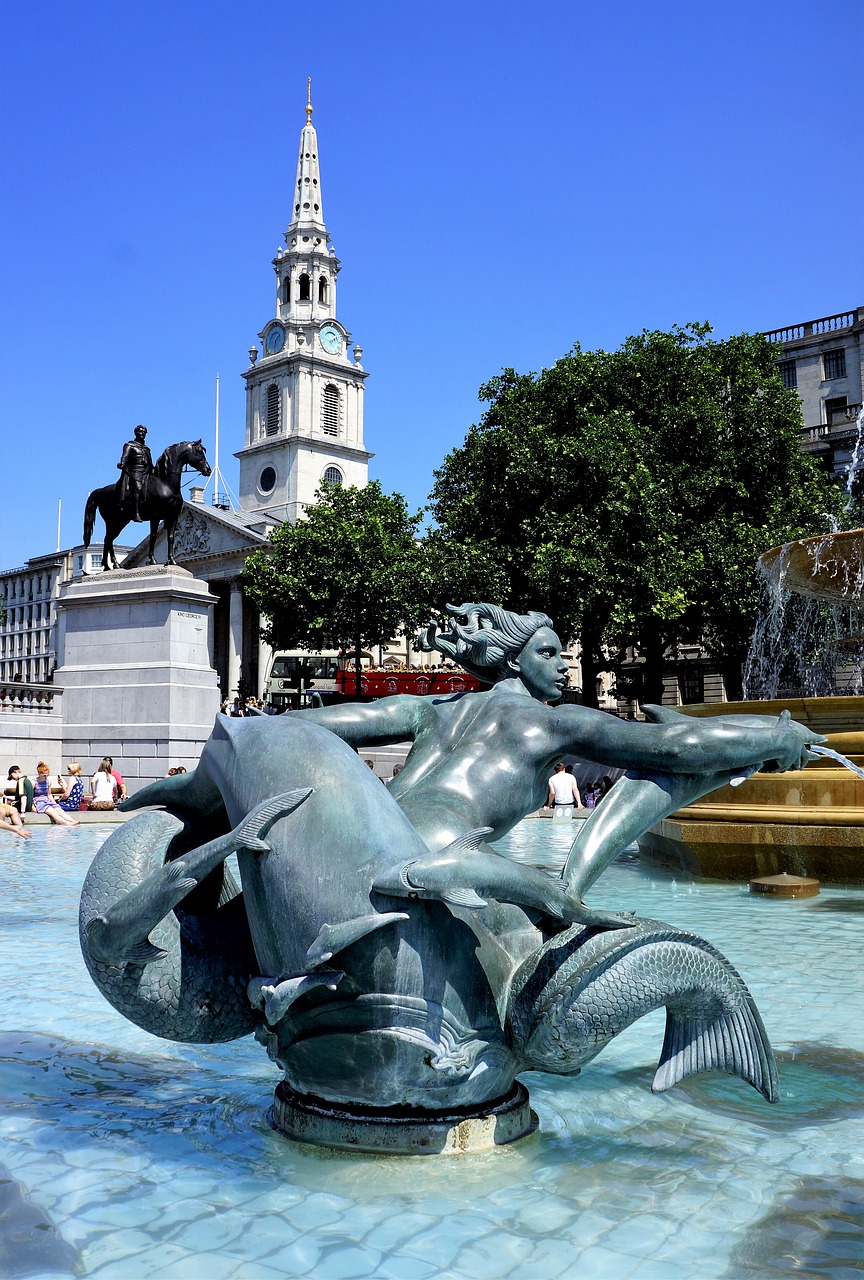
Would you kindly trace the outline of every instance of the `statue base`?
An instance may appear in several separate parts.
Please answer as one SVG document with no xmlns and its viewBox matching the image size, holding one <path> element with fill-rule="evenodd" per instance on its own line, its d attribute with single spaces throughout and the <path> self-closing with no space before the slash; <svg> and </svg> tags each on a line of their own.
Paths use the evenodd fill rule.
<svg viewBox="0 0 864 1280">
<path fill-rule="evenodd" d="M 310 1144 L 379 1155 L 456 1155 L 484 1151 L 522 1139 L 536 1131 L 539 1121 L 530 1106 L 528 1091 L 517 1081 L 511 1093 L 497 1104 L 478 1110 L 467 1108 L 438 1113 L 404 1108 L 390 1112 L 366 1107 L 347 1108 L 294 1093 L 284 1081 L 276 1087 L 272 1116 L 274 1127 L 293 1140 Z"/>
</svg>

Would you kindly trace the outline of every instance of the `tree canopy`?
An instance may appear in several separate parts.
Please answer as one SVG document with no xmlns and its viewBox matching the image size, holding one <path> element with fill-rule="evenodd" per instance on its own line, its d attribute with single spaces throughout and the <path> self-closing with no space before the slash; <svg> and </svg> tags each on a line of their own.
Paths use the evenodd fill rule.
<svg viewBox="0 0 864 1280">
<path fill-rule="evenodd" d="M 581 643 L 585 702 L 594 702 L 597 672 L 620 669 L 628 646 L 645 658 L 641 698 L 660 702 L 664 654 L 686 640 L 700 639 L 728 671 L 740 671 L 759 597 L 754 560 L 773 545 L 824 528 L 824 514 L 838 512 L 842 497 L 818 465 L 800 449 L 801 410 L 797 395 L 784 387 L 777 369 L 777 351 L 763 336 L 743 334 L 721 341 L 711 341 L 707 324 L 632 336 L 615 352 L 573 350 L 540 374 L 519 374 L 508 368 L 481 388 L 480 397 L 489 408 L 437 471 L 431 500 L 441 546 L 472 547 L 504 577 L 510 606 L 547 610 L 565 638 Z"/>
<path fill-rule="evenodd" d="M 423 553 L 416 541 L 422 513 L 410 514 L 403 496 L 384 494 L 378 481 L 371 481 L 364 489 L 325 484 L 297 524 L 286 522 L 271 534 L 272 550 L 255 552 L 247 561 L 243 588 L 267 619 L 261 633 L 274 648 L 327 649 L 353 649 L 358 691 L 362 647 L 381 643 L 417 626 L 428 618 L 428 583 Z"/>
</svg>

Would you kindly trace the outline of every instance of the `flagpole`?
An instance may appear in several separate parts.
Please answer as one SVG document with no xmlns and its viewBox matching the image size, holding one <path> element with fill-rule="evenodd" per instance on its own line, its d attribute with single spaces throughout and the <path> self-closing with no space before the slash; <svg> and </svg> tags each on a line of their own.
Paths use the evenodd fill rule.
<svg viewBox="0 0 864 1280">
<path fill-rule="evenodd" d="M 219 498 L 218 489 L 220 476 L 219 467 L 219 376 L 217 372 L 216 379 L 215 431 L 214 479 L 214 493 L 213 497 L 214 505 L 218 504 Z"/>
</svg>

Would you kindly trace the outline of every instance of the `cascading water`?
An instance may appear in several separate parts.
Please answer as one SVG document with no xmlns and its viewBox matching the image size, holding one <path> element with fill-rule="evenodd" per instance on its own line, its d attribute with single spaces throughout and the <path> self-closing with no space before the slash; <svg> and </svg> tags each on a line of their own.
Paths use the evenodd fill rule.
<svg viewBox="0 0 864 1280">
<path fill-rule="evenodd" d="M 842 694 L 860 694 L 864 689 L 864 621 L 858 605 L 833 603 L 797 594 L 785 586 L 784 550 L 769 566 L 760 564 L 763 596 L 744 671 L 744 697 L 750 699 L 772 699 L 791 696 L 820 697 Z"/>
<path fill-rule="evenodd" d="M 744 697 L 763 699 L 794 696 L 821 697 L 841 694 L 860 695 L 864 688 L 864 530 L 842 533 L 834 532 L 788 544 L 761 558 L 757 566 L 762 577 L 763 596 L 744 671 Z M 864 406 L 857 416 L 857 433 L 846 476 L 847 509 L 851 509 L 856 477 L 864 468 Z"/>
</svg>

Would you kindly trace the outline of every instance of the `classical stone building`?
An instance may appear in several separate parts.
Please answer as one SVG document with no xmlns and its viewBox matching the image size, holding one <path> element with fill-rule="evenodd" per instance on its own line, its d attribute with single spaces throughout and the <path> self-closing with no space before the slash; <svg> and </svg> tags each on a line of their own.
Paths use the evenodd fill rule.
<svg viewBox="0 0 864 1280">
<path fill-rule="evenodd" d="M 89 572 L 100 571 L 102 562 L 102 544 L 93 543 L 88 549 L 82 545 L 30 558 L 24 565 L 0 572 L 0 603 L 2 610 L 0 621 L 0 685 L 15 685 L 9 693 L 19 693 L 27 686 L 49 684 L 58 661 L 58 623 L 57 602 L 61 586 L 64 582 Z M 117 545 L 116 551 L 120 562 L 129 548 Z"/>
<path fill-rule="evenodd" d="M 770 331 L 765 335 L 779 347 L 779 366 L 785 385 L 798 391 L 801 400 L 804 425 L 802 444 L 804 450 L 818 457 L 835 477 L 844 476 L 856 445 L 857 433 L 856 419 L 861 408 L 864 383 L 864 307 Z"/>
</svg>

